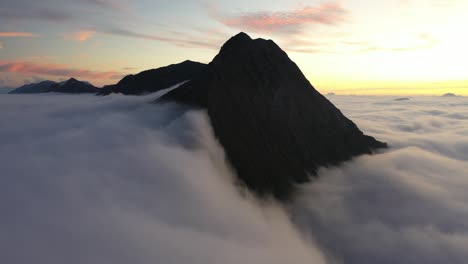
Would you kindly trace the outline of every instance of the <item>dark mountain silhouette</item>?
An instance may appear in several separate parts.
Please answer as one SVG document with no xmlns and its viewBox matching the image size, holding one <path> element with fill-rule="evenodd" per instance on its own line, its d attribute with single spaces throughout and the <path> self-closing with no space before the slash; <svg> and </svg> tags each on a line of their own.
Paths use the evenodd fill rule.
<svg viewBox="0 0 468 264">
<path fill-rule="evenodd" d="M 98 88 L 87 82 L 81 81 L 79 81 L 74 78 L 71 78 L 65 82 L 57 83 L 52 87 L 52 91 L 54 92 L 67 93 L 95 93 L 99 92 L 99 88 Z"/>
<path fill-rule="evenodd" d="M 261 196 L 271 194 L 280 199 L 288 199 L 293 189 L 293 184 L 308 181 L 309 174 L 315 175 L 319 167 L 338 164 L 360 154 L 370 154 L 374 149 L 387 147 L 386 143 L 379 142 L 372 137 L 364 135 L 352 121 L 348 119 L 331 103 L 312 86 L 296 65 L 273 41 L 261 39 L 252 40 L 246 33 L 240 33 L 225 43 L 218 54 L 209 65 L 204 68 L 203 72 L 188 82 L 163 96 L 158 102 L 172 101 L 207 110 L 216 136 L 224 147 L 228 158 L 241 180 L 252 190 Z"/>
<path fill-rule="evenodd" d="M 407 101 L 411 99 L 407 97 L 402 97 L 400 98 L 395 98 L 394 101 Z"/>
<path fill-rule="evenodd" d="M 120 81 L 117 84 L 105 86 L 100 90 L 99 95 L 107 95 L 111 93 L 120 93 L 128 95 L 137 95 L 155 92 L 170 87 L 174 85 L 191 79 L 195 76 L 199 74 L 206 65 L 201 63 L 187 60 L 181 63 L 171 65 L 155 69 L 153 69 L 141 72 L 135 75 L 129 75 L 125 77 Z"/>
<path fill-rule="evenodd" d="M 42 81 L 38 83 L 34 83 L 26 84 L 13 90 L 8 93 L 12 94 L 16 94 L 33 93 L 45 93 L 50 92 L 53 90 L 51 88 L 57 83 L 55 82 L 47 80 L 46 81 Z"/>
<path fill-rule="evenodd" d="M 73 78 L 69 79 L 69 80 L 59 83 L 47 80 L 37 83 L 33 83 L 24 85 L 10 92 L 12 94 L 37 93 L 47 93 L 51 92 L 68 93 L 96 93 L 100 90 L 87 82 L 79 81 Z"/>
<path fill-rule="evenodd" d="M 456 97 L 459 96 L 453 93 L 447 93 L 441 96 L 444 97 Z"/>
</svg>

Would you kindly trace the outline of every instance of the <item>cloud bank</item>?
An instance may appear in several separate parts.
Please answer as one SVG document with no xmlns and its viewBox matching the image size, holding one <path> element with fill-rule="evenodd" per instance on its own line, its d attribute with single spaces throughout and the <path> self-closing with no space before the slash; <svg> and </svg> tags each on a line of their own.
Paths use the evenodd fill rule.
<svg viewBox="0 0 468 264">
<path fill-rule="evenodd" d="M 272 204 L 261 204 L 249 198 L 242 197 L 232 182 L 233 176 L 225 162 L 223 150 L 215 142 L 205 114 L 198 112 L 183 113 L 176 105 L 160 105 L 148 104 L 155 96 L 137 97 L 109 96 L 105 97 L 56 95 L 19 96 L 9 95 L 0 97 L 0 121 L 10 124 L 0 131 L 0 154 L 2 176 L 0 180 L 0 206 L 3 216 L 0 220 L 0 262 L 5 263 L 257 263 L 325 263 L 323 256 L 313 244 L 305 241 L 291 223 L 285 211 Z"/>
<path fill-rule="evenodd" d="M 341 263 L 465 263 L 468 255 L 468 196 L 466 191 L 468 187 L 468 101 L 464 98 L 455 98 L 450 100 L 434 97 L 412 98 L 408 101 L 395 102 L 391 97 L 351 97 L 334 96 L 330 98 L 364 130 L 373 135 L 388 140 L 392 147 L 389 151 L 373 156 L 363 156 L 339 168 L 324 169 L 319 173 L 321 178 L 317 181 L 302 187 L 297 202 L 292 206 L 291 211 L 299 228 L 317 240 L 332 262 Z"/>
<path fill-rule="evenodd" d="M 0 220 L 0 262 L 5 263 L 340 263 L 465 263 L 468 256 L 468 177 L 468 103 L 465 98 L 418 97 L 405 101 L 396 101 L 391 97 L 330 96 L 331 100 L 366 132 L 390 143 L 391 149 L 373 156 L 362 156 L 339 167 L 322 169 L 318 180 L 302 186 L 295 200 L 286 205 L 257 201 L 244 191 L 240 192 L 233 182 L 234 176 L 225 160 L 223 150 L 214 139 L 207 117 L 203 112 L 186 112 L 181 106 L 148 104 L 158 95 L 139 97 L 109 96 L 105 97 L 58 95 L 0 95 L 0 121 L 7 125 L 0 130 L 0 155 L 2 176 L 0 180 L 0 206 L 3 216 Z"/>
</svg>

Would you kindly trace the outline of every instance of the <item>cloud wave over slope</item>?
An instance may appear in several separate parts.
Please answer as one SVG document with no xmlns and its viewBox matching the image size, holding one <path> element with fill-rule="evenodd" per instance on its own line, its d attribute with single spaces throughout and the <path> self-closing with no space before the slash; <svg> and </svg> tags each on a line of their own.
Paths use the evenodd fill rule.
<svg viewBox="0 0 468 264">
<path fill-rule="evenodd" d="M 0 118 L 2 125 L 0 132 L 0 154 L 1 166 L 0 189 L 0 262 L 12 264 L 37 263 L 218 263 L 297 263 L 325 263 L 322 255 L 312 243 L 305 241 L 291 223 L 285 211 L 278 206 L 243 197 L 234 186 L 232 173 L 224 160 L 224 152 L 215 141 L 206 115 L 201 112 L 182 112 L 179 106 L 149 104 L 156 96 L 133 97 L 111 96 L 106 97 L 49 94 L 45 95 L 7 95 L 0 98 Z"/>
<path fill-rule="evenodd" d="M 261 202 L 235 187 L 233 172 L 225 161 L 223 150 L 215 140 L 206 113 L 189 111 L 173 104 L 157 105 L 148 103 L 158 96 L 128 97 L 115 95 L 104 97 L 49 94 L 45 95 L 0 95 L 0 210 L 0 263 L 288 263 L 465 263 L 468 255 L 468 101 L 464 98 L 417 97 L 407 101 L 396 101 L 388 97 L 330 96 L 331 100 L 365 132 L 389 143 L 392 148 L 373 156 L 362 156 L 338 167 L 321 169 L 317 180 L 301 186 L 296 199 L 286 206 L 268 201 Z"/>
</svg>

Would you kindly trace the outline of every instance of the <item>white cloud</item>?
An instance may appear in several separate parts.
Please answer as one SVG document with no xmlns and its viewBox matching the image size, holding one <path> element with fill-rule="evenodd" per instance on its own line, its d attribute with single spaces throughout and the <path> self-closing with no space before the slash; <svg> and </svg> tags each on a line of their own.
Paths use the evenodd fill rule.
<svg viewBox="0 0 468 264">
<path fill-rule="evenodd" d="M 291 209 L 299 228 L 318 240 L 322 247 L 336 260 L 340 260 L 344 263 L 465 263 L 468 256 L 468 197 L 468 185 L 468 109 L 465 98 L 448 99 L 432 97 L 413 98 L 409 101 L 397 102 L 388 97 L 346 97 L 336 96 L 331 99 L 363 129 L 379 138 L 388 140 L 392 148 L 385 152 L 377 155 L 360 157 L 339 168 L 323 169 L 320 173 L 321 178 L 316 182 L 303 186 L 298 199 Z"/>
<path fill-rule="evenodd" d="M 272 202 L 259 202 L 239 194 L 232 183 L 233 176 L 224 158 L 224 153 L 214 140 L 204 112 L 184 112 L 180 106 L 147 104 L 157 96 L 129 97 L 114 95 L 105 97 L 54 95 L 0 95 L 0 121 L 5 124 L 0 131 L 0 155 L 2 176 L 0 180 L 0 206 L 2 213 L 0 220 L 0 263 L 294 263 L 464 263 L 468 255 L 468 177 L 468 106 L 465 98 L 446 98 L 424 97 L 398 102 L 389 97 L 332 96 L 334 103 L 367 133 L 387 142 L 393 147 L 375 156 L 362 156 L 338 168 L 322 169 L 318 180 L 302 186 L 296 200 L 284 208 Z"/>
<path fill-rule="evenodd" d="M 155 96 L 137 97 L 109 96 L 105 97 L 48 95 L 8 95 L 0 97 L 0 121 L 5 124 L 0 131 L 0 155 L 2 175 L 0 179 L 0 206 L 2 213 L 0 220 L 0 262 L 5 263 L 285 263 L 324 263 L 322 255 L 312 242 L 305 242 L 291 223 L 285 211 L 275 205 L 261 205 L 251 199 L 242 198 L 231 182 L 233 176 L 225 163 L 222 149 L 215 143 L 205 114 L 198 112 L 183 113 L 178 106 L 148 104 Z"/>
</svg>

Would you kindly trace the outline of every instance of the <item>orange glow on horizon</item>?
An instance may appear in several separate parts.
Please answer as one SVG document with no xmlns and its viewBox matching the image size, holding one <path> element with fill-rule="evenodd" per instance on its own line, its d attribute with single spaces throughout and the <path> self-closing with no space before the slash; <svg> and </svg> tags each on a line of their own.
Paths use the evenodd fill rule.
<svg viewBox="0 0 468 264">
<path fill-rule="evenodd" d="M 0 32 L 0 37 L 39 37 L 39 35 L 28 32 Z"/>
</svg>

